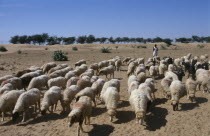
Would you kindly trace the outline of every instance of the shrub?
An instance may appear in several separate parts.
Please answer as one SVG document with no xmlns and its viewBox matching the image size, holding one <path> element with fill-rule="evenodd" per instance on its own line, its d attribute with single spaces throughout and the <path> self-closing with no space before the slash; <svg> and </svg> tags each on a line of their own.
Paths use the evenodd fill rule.
<svg viewBox="0 0 210 136">
<path fill-rule="evenodd" d="M 133 45 L 130 47 L 135 48 L 136 48 L 136 45 Z"/>
<path fill-rule="evenodd" d="M 4 52 L 9 51 L 3 46 L 1 46 L 0 49 L 1 52 Z"/>
<path fill-rule="evenodd" d="M 54 51 L 54 53 L 52 57 L 53 57 L 54 61 L 67 61 L 68 59 L 68 57 L 64 55 L 64 53 L 60 50 L 56 51 Z"/>
<path fill-rule="evenodd" d="M 102 53 L 111 53 L 111 48 L 109 47 L 106 48 L 102 47 L 101 52 Z"/>
<path fill-rule="evenodd" d="M 137 48 L 146 48 L 148 47 L 144 45 L 141 45 L 137 46 Z"/>
<path fill-rule="evenodd" d="M 118 46 L 115 46 L 116 50 L 118 49 Z"/>
<path fill-rule="evenodd" d="M 23 52 L 20 50 L 18 50 L 17 53 L 20 54 Z"/>
<path fill-rule="evenodd" d="M 78 51 L 78 48 L 76 47 L 72 47 L 73 52 L 74 51 Z"/>
<path fill-rule="evenodd" d="M 162 45 L 161 46 L 162 51 L 163 50 L 167 50 L 167 47 Z"/>
<path fill-rule="evenodd" d="M 47 46 L 45 49 L 46 50 L 48 50 Z"/>
<path fill-rule="evenodd" d="M 200 48 L 200 49 L 206 47 L 203 45 L 198 44 L 197 47 Z"/>
</svg>

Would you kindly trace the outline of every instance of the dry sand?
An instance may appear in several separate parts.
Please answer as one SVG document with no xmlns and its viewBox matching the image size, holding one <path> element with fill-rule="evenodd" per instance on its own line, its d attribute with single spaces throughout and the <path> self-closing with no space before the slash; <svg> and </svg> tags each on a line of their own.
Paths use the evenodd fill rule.
<svg viewBox="0 0 210 136">
<path fill-rule="evenodd" d="M 113 123 L 110 122 L 104 105 L 98 105 L 93 111 L 91 119 L 91 125 L 89 126 L 83 125 L 84 129 L 87 133 L 81 133 L 82 136 L 109 136 L 107 135 L 116 136 L 139 136 L 143 135 L 152 136 L 166 136 L 170 135 L 175 136 L 205 136 L 210 135 L 210 103 L 207 101 L 210 99 L 210 95 L 199 92 L 196 93 L 196 103 L 189 102 L 185 97 L 181 99 L 179 108 L 182 110 L 178 111 L 173 111 L 169 101 L 162 97 L 161 93 L 160 80 L 156 80 L 156 87 L 158 90 L 156 94 L 157 99 L 155 101 L 151 109 L 151 113 L 146 116 L 146 122 L 147 126 L 143 126 L 136 124 L 135 115 L 128 101 L 127 86 L 127 78 L 126 74 L 127 66 L 123 66 L 121 72 L 116 72 L 115 77 L 121 80 L 121 90 L 120 94 L 121 98 L 119 105 L 117 116 Z M 73 64 L 80 59 L 86 59 L 88 64 L 111 58 L 117 56 L 119 56 L 123 58 L 128 56 L 137 58 L 138 57 L 145 57 L 146 59 L 152 55 L 152 49 L 153 45 L 149 44 L 147 49 L 137 49 L 125 44 L 126 45 L 73 45 L 78 47 L 79 51 L 71 51 L 72 45 L 64 46 L 60 45 L 50 46 L 15 45 L 4 45 L 9 51 L 5 53 L 0 53 L 0 76 L 14 73 L 25 68 L 27 68 L 33 65 L 40 66 L 45 63 L 53 61 L 51 57 L 53 52 L 58 49 L 68 53 L 69 61 L 63 62 L 56 62 L 57 64 L 66 63 L 73 67 Z M 60 115 L 61 109 L 60 104 L 58 109 L 55 113 L 44 116 L 39 115 L 35 120 L 33 114 L 30 119 L 23 123 L 20 120 L 15 123 L 11 121 L 9 112 L 4 122 L 0 122 L 0 132 L 1 136 L 12 136 L 16 135 L 21 136 L 25 135 L 54 136 L 60 135 L 61 136 L 67 135 L 72 136 L 76 135 L 78 124 L 74 124 L 71 128 L 67 128 L 67 115 Z M 179 57 L 191 53 L 194 55 L 208 54 L 210 57 L 210 44 L 205 44 L 205 48 L 201 49 L 197 48 L 197 43 L 191 44 L 177 44 L 178 46 L 176 50 L 170 48 L 166 50 L 159 50 L 159 54 L 161 57 L 166 56 Z M 112 53 L 108 54 L 99 53 L 102 46 L 107 46 L 112 47 Z M 23 52 L 20 54 L 16 53 L 19 49 Z M 116 51 L 115 46 L 119 46 Z M 47 46 L 48 50 L 44 50 Z"/>
</svg>

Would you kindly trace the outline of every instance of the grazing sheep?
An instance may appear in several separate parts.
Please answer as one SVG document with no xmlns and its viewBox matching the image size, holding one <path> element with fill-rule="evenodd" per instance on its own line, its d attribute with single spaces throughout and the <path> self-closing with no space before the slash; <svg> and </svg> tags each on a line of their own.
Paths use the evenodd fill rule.
<svg viewBox="0 0 210 136">
<path fill-rule="evenodd" d="M 176 110 L 178 110 L 178 106 L 180 98 L 181 98 L 187 94 L 185 85 L 183 84 L 182 83 L 182 82 L 178 80 L 174 80 L 171 84 L 170 86 L 171 96 L 171 104 L 173 107 L 174 112 Z"/>
<path fill-rule="evenodd" d="M 146 70 L 146 69 L 144 65 L 142 64 L 141 64 L 136 68 L 135 73 L 136 77 L 140 72 L 144 72 L 145 74 Z"/>
<path fill-rule="evenodd" d="M 0 84 L 4 81 L 14 77 L 15 76 L 9 75 L 7 75 L 0 78 Z"/>
<path fill-rule="evenodd" d="M 11 83 L 13 87 L 13 89 L 22 89 L 23 88 L 22 81 L 21 79 L 17 77 L 12 77 L 14 78 L 11 78 L 2 82 L 1 86 L 3 86 L 8 83 Z"/>
<path fill-rule="evenodd" d="M 157 90 L 155 88 L 154 80 L 151 78 L 147 78 L 145 81 L 145 83 L 149 86 L 151 90 L 153 95 L 153 99 L 155 99 L 155 93 Z"/>
<path fill-rule="evenodd" d="M 104 68 L 99 71 L 99 75 L 105 75 L 107 79 L 107 75 L 110 75 L 110 79 L 112 75 L 114 79 L 114 66 L 110 65 L 110 66 Z"/>
<path fill-rule="evenodd" d="M 129 100 L 130 103 L 132 108 L 134 111 L 136 115 L 137 123 L 141 124 L 142 126 L 146 115 L 147 107 L 149 100 L 144 92 L 139 89 L 135 89 L 131 94 Z"/>
<path fill-rule="evenodd" d="M 100 78 L 98 80 L 93 83 L 91 87 L 93 90 L 95 97 L 95 98 L 96 103 L 98 98 L 99 100 L 99 96 L 105 83 L 105 80 Z"/>
<path fill-rule="evenodd" d="M 85 124 L 86 124 L 88 119 L 88 125 L 90 125 L 90 118 L 92 110 L 91 98 L 90 98 L 86 96 L 82 96 L 82 98 L 81 96 L 78 102 L 77 100 L 77 102 L 73 104 L 72 111 L 69 113 L 68 118 L 68 126 L 71 127 L 74 123 L 79 122 L 79 126 L 77 132 L 77 136 L 81 135 L 80 134 L 80 128 L 82 132 L 84 132 L 82 126 L 84 120 L 85 120 Z"/>
<path fill-rule="evenodd" d="M 117 79 L 112 79 L 109 81 L 105 82 L 105 83 L 100 94 L 100 98 L 102 99 L 103 95 L 109 86 L 110 87 L 116 87 L 119 93 L 120 91 L 120 81 Z"/>
<path fill-rule="evenodd" d="M 94 74 L 94 70 L 93 69 L 89 69 L 87 70 L 83 73 L 79 76 L 81 77 L 86 76 L 89 76 L 91 78 Z"/>
<path fill-rule="evenodd" d="M 48 74 L 53 73 L 55 71 L 60 70 L 69 66 L 66 64 L 59 64 L 58 66 L 51 68 L 48 72 Z"/>
<path fill-rule="evenodd" d="M 67 81 L 66 86 L 66 88 L 70 87 L 72 85 L 76 85 L 79 79 L 79 77 L 72 77 Z"/>
<path fill-rule="evenodd" d="M 11 114 L 13 110 L 17 101 L 17 100 L 22 93 L 24 93 L 24 91 L 22 90 L 14 90 L 10 91 L 8 93 L 4 94 L 0 97 L 0 112 L 2 115 L 2 121 L 4 121 L 4 116 L 6 112 L 11 112 Z"/>
<path fill-rule="evenodd" d="M 75 77 L 76 75 L 77 74 L 73 71 L 68 71 L 70 72 L 66 73 L 65 77 L 67 80 L 71 78 L 71 77 Z"/>
<path fill-rule="evenodd" d="M 86 71 L 88 67 L 87 66 L 86 64 L 82 64 L 81 66 L 77 67 L 76 68 L 74 71 L 77 76 L 79 76 Z"/>
<path fill-rule="evenodd" d="M 4 92 L 9 91 L 13 89 L 13 85 L 10 83 L 5 84 L 3 87 L 0 88 L 0 97 Z"/>
<path fill-rule="evenodd" d="M 201 73 L 197 76 L 197 80 L 196 81 L 198 85 L 199 90 L 200 90 L 200 86 L 202 86 L 203 90 L 203 94 L 204 93 L 210 90 L 210 78 L 209 74 L 205 73 Z"/>
<path fill-rule="evenodd" d="M 54 86 L 56 86 L 60 87 L 64 89 L 66 86 L 66 81 L 67 83 L 66 78 L 62 77 L 56 77 L 58 78 L 53 78 L 49 80 L 48 81 L 48 87 L 50 88 Z"/>
<path fill-rule="evenodd" d="M 93 63 L 95 64 L 91 64 L 89 67 L 89 69 L 92 69 L 96 71 L 97 74 L 99 71 L 99 67 L 98 63 Z"/>
<path fill-rule="evenodd" d="M 128 78 L 131 74 L 134 74 L 134 71 L 136 67 L 136 63 L 135 62 L 131 62 L 130 64 L 129 62 L 127 73 Z"/>
<path fill-rule="evenodd" d="M 144 64 L 144 58 L 138 58 L 137 60 L 138 64 Z"/>
<path fill-rule="evenodd" d="M 87 96 L 91 98 L 94 104 L 95 107 L 96 105 L 95 98 L 93 89 L 91 87 L 87 87 L 81 90 L 81 91 L 77 93 L 75 97 L 77 102 L 81 96 Z"/>
<path fill-rule="evenodd" d="M 174 71 L 174 67 L 173 64 L 169 64 L 168 69 L 169 72 L 173 72 Z"/>
<path fill-rule="evenodd" d="M 97 76 L 92 76 L 91 79 L 91 83 L 93 83 L 99 79 L 99 77 Z"/>
<path fill-rule="evenodd" d="M 110 117 L 110 121 L 112 122 L 114 116 L 115 118 L 117 110 L 117 106 L 119 99 L 120 101 L 120 96 L 118 91 L 116 87 L 108 87 L 106 91 L 105 91 L 103 95 L 102 100 L 105 104 L 106 107 L 108 111 L 107 112 Z"/>
<path fill-rule="evenodd" d="M 32 70 L 26 69 L 24 70 L 18 71 L 15 75 L 15 77 L 20 77 L 25 74 L 33 71 L 30 71 Z"/>
<path fill-rule="evenodd" d="M 37 110 L 37 104 L 40 112 L 40 91 L 38 89 L 34 88 L 30 90 L 21 94 L 18 99 L 15 105 L 15 107 L 13 111 L 13 115 L 12 117 L 14 122 L 17 118 L 18 118 L 20 113 L 23 112 L 23 118 L 22 122 L 25 122 L 26 118 L 26 113 L 28 113 L 28 110 L 30 106 L 35 105 L 35 113 Z"/>
<path fill-rule="evenodd" d="M 107 67 L 109 65 L 109 61 L 105 60 L 100 62 L 99 61 L 98 65 L 101 70 L 103 67 Z"/>
<path fill-rule="evenodd" d="M 149 71 L 150 77 L 151 75 L 154 80 L 155 78 L 158 74 L 158 72 L 156 66 L 151 66 L 149 69 Z"/>
<path fill-rule="evenodd" d="M 121 62 L 124 63 L 128 63 L 128 62 L 131 58 L 132 57 L 127 57 Z"/>
<path fill-rule="evenodd" d="M 150 101 L 151 102 L 154 100 L 152 96 L 152 92 L 153 93 L 150 87 L 147 83 L 143 83 L 141 84 L 140 84 L 138 88 L 139 90 L 144 92 L 145 93 L 147 97 Z"/>
<path fill-rule="evenodd" d="M 75 63 L 75 67 L 80 66 L 83 64 L 86 64 L 86 60 L 79 60 L 79 61 Z"/>
<path fill-rule="evenodd" d="M 76 85 L 72 85 L 70 86 L 64 90 L 63 97 L 63 101 L 62 99 L 63 103 L 62 101 L 64 111 L 68 111 L 69 113 L 70 109 L 70 104 L 74 98 L 76 94 L 80 91 L 78 86 Z"/>
<path fill-rule="evenodd" d="M 115 65 L 116 71 L 120 71 L 120 69 L 122 65 L 122 62 L 119 58 L 116 62 L 115 60 Z"/>
<path fill-rule="evenodd" d="M 161 80 L 161 85 L 163 92 L 163 96 L 168 99 L 171 99 L 171 95 L 170 86 L 173 80 L 173 78 L 169 76 L 167 76 Z"/>
<path fill-rule="evenodd" d="M 47 73 L 51 68 L 56 67 L 56 64 L 54 62 L 50 62 L 50 63 L 45 64 L 41 67 L 44 73 Z"/>
<path fill-rule="evenodd" d="M 61 88 L 56 86 L 54 86 L 52 87 L 47 91 L 44 94 L 44 96 L 41 103 L 41 113 L 42 115 L 46 114 L 47 109 L 50 113 L 53 113 L 53 107 L 55 112 L 57 105 L 58 101 L 62 102 L 60 101 L 62 100 L 61 93 Z M 49 111 L 49 107 L 51 106 L 51 111 Z"/>
<path fill-rule="evenodd" d="M 128 81 L 127 85 L 128 83 L 128 88 L 130 86 L 131 82 L 135 81 L 139 81 L 137 77 L 135 75 L 131 75 L 130 77 L 129 75 Z"/>
<path fill-rule="evenodd" d="M 159 67 L 159 75 L 162 77 L 164 77 L 164 75 L 167 70 L 167 66 L 164 64 L 160 64 Z"/>
<path fill-rule="evenodd" d="M 171 77 L 172 77 L 174 81 L 175 80 L 179 80 L 177 75 L 174 73 L 170 71 L 165 73 L 165 77 L 168 77 L 166 76 Z"/>
<path fill-rule="evenodd" d="M 140 84 L 145 82 L 145 81 L 147 77 L 145 72 L 140 72 L 137 76 L 137 78 Z"/>
<path fill-rule="evenodd" d="M 197 85 L 196 80 L 195 82 L 192 78 L 188 78 L 186 81 L 185 85 L 186 85 L 187 94 L 187 98 L 192 102 L 195 101 L 195 94 Z"/>
<path fill-rule="evenodd" d="M 84 76 L 77 81 L 77 85 L 80 89 L 81 90 L 87 87 L 91 87 L 92 84 L 90 80 L 90 77 L 86 76 Z"/>
<path fill-rule="evenodd" d="M 66 74 L 67 73 L 72 70 L 74 70 L 70 67 L 66 67 L 66 68 L 61 69 L 53 72 L 49 74 L 50 79 L 51 78 L 55 78 L 60 76 L 64 77 Z"/>
<path fill-rule="evenodd" d="M 128 87 L 128 94 L 130 95 L 131 94 L 133 90 L 138 89 L 140 83 L 137 81 L 132 81 Z"/>
<path fill-rule="evenodd" d="M 34 77 L 29 84 L 28 89 L 29 90 L 33 88 L 36 88 L 41 89 L 43 87 L 47 87 L 48 90 L 48 83 L 47 85 L 49 78 L 47 75 L 40 75 L 42 76 Z"/>
</svg>

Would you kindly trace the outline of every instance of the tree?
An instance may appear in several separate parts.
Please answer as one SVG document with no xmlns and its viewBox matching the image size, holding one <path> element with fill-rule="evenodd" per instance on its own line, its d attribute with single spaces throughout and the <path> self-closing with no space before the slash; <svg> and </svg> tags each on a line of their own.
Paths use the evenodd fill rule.
<svg viewBox="0 0 210 136">
<path fill-rule="evenodd" d="M 108 38 L 104 37 L 100 38 L 99 39 L 100 44 L 101 43 L 105 43 Z"/>
<path fill-rule="evenodd" d="M 136 38 L 136 42 L 142 43 L 143 42 L 143 38 Z"/>
<path fill-rule="evenodd" d="M 77 39 L 77 43 L 84 44 L 86 42 L 86 38 L 88 37 L 84 36 L 79 36 Z"/>
<path fill-rule="evenodd" d="M 187 38 L 181 37 L 183 38 L 178 38 L 177 37 L 176 42 L 187 43 L 188 43 L 193 40 L 191 38 Z"/>
<path fill-rule="evenodd" d="M 47 40 L 49 37 L 48 33 L 44 33 L 41 35 L 42 39 L 44 45 L 47 41 Z"/>
<path fill-rule="evenodd" d="M 123 37 L 121 40 L 122 42 L 127 43 L 131 40 L 127 37 Z"/>
<path fill-rule="evenodd" d="M 165 38 L 167 39 L 163 39 L 163 43 L 164 42 L 168 45 L 172 45 L 172 43 L 170 42 L 174 41 L 169 38 Z"/>
<path fill-rule="evenodd" d="M 27 37 L 28 39 L 27 35 L 24 35 L 19 37 L 19 42 L 20 44 L 24 44 L 27 43 Z"/>
<path fill-rule="evenodd" d="M 201 38 L 197 36 L 192 35 L 194 36 L 192 36 L 192 41 L 195 42 L 200 42 L 201 40 Z"/>
<path fill-rule="evenodd" d="M 11 36 L 10 43 L 17 44 L 19 43 L 19 37 L 20 36 L 16 35 L 12 37 Z"/>
<path fill-rule="evenodd" d="M 76 40 L 75 37 L 69 37 L 67 38 L 63 38 L 63 41 L 65 45 L 69 44 L 73 44 L 75 41 Z"/>
<path fill-rule="evenodd" d="M 110 43 L 114 44 L 116 41 L 112 38 L 114 37 L 111 37 L 108 39 Z"/>
<path fill-rule="evenodd" d="M 210 43 L 210 36 L 204 38 L 205 42 Z"/>
<path fill-rule="evenodd" d="M 115 37 L 115 42 L 119 42 L 118 43 L 122 42 L 122 38 L 121 37 L 117 37 L 116 39 Z"/>
<path fill-rule="evenodd" d="M 157 37 L 152 40 L 153 43 L 158 42 L 163 42 L 163 39 L 159 37 Z"/>
<path fill-rule="evenodd" d="M 95 37 L 93 35 L 89 35 L 86 39 L 86 43 L 91 43 L 95 42 Z"/>
<path fill-rule="evenodd" d="M 135 43 L 136 42 L 136 38 L 131 38 L 130 37 L 129 42 Z"/>
<path fill-rule="evenodd" d="M 48 45 L 51 45 L 60 44 L 60 43 L 57 36 L 52 36 L 47 39 Z"/>
<path fill-rule="evenodd" d="M 152 39 L 151 38 L 147 38 L 146 41 L 148 42 L 152 42 Z"/>
</svg>

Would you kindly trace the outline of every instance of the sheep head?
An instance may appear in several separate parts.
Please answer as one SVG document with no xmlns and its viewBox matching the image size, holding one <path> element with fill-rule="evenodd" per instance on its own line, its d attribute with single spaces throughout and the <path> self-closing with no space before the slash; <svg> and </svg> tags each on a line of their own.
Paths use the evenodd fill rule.
<svg viewBox="0 0 210 136">
<path fill-rule="evenodd" d="M 76 121 L 77 116 L 75 115 L 69 115 L 68 118 L 68 126 L 71 127 Z"/>
<path fill-rule="evenodd" d="M 16 121 L 19 116 L 19 114 L 20 113 L 16 112 L 12 115 L 12 120 L 15 121 Z"/>
<path fill-rule="evenodd" d="M 173 107 L 173 111 L 179 110 L 178 109 L 178 102 L 176 101 L 172 101 L 171 104 Z"/>
</svg>

